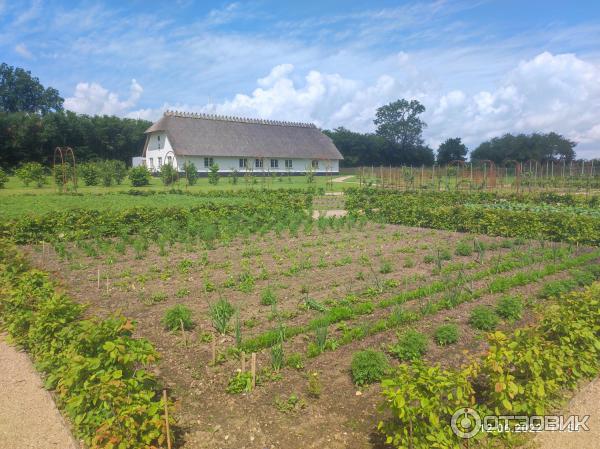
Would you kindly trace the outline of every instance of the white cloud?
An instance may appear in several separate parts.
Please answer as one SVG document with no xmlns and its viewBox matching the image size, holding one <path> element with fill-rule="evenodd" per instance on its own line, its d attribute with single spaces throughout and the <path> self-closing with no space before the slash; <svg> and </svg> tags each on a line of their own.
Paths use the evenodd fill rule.
<svg viewBox="0 0 600 449">
<path fill-rule="evenodd" d="M 21 43 L 20 43 L 15 46 L 15 50 L 18 54 L 27 59 L 31 59 L 33 56 L 25 44 Z"/>
<path fill-rule="evenodd" d="M 99 84 L 83 82 L 77 84 L 75 89 L 74 96 L 65 99 L 64 107 L 67 109 L 78 113 L 89 114 L 124 115 L 136 105 L 141 96 L 143 89 L 141 85 L 133 78 L 130 87 L 130 92 L 129 97 L 125 100 L 120 100 L 119 95 L 106 89 Z"/>
</svg>

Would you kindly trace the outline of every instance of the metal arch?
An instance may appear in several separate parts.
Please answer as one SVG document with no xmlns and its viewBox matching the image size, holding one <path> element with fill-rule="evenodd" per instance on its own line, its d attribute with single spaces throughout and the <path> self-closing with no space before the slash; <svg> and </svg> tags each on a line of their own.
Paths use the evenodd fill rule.
<svg viewBox="0 0 600 449">
<path fill-rule="evenodd" d="M 72 162 L 72 166 L 71 181 L 75 192 L 77 189 L 76 159 L 75 158 L 73 149 L 70 147 L 56 147 L 54 151 L 53 160 L 53 170 L 55 178 L 56 176 L 56 170 L 57 156 L 61 157 L 60 158 L 60 163 L 62 180 L 61 191 L 63 191 L 69 181 L 69 176 L 66 169 L 67 167 L 67 161 L 64 159 L 70 157 Z"/>
</svg>

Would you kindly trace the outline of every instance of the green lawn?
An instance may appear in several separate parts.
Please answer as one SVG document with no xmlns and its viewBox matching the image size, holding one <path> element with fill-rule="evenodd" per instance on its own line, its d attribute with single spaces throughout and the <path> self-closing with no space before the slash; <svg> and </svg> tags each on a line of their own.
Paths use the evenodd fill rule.
<svg viewBox="0 0 600 449">
<path fill-rule="evenodd" d="M 173 188 L 191 192 L 203 192 L 217 190 L 271 189 L 292 188 L 323 187 L 327 191 L 341 191 L 346 187 L 354 185 L 349 178 L 348 183 L 330 183 L 330 177 L 315 177 L 315 182 L 308 184 L 305 176 L 295 176 L 288 178 L 283 176 L 281 182 L 276 178 L 254 178 L 257 182 L 248 182 L 243 178 L 239 178 L 236 185 L 232 184 L 230 178 L 221 178 L 216 186 L 209 184 L 207 178 L 200 178 L 195 186 L 187 187 L 184 180 L 166 188 L 158 178 L 152 178 L 150 187 L 133 188 L 127 179 L 122 185 L 109 187 L 80 185 L 77 190 L 77 195 L 59 194 L 56 187 L 49 177 L 46 185 L 41 188 L 32 186 L 26 187 L 17 177 L 11 177 L 6 185 L 0 191 L 0 219 L 4 220 L 28 214 L 35 215 L 62 209 L 82 208 L 99 209 L 122 209 L 138 206 L 152 206 L 159 207 L 178 206 L 189 207 L 206 201 L 236 203 L 243 201 L 238 198 L 207 198 L 185 195 L 158 195 L 144 196 L 124 195 L 118 193 L 132 190 L 165 192 Z"/>
</svg>

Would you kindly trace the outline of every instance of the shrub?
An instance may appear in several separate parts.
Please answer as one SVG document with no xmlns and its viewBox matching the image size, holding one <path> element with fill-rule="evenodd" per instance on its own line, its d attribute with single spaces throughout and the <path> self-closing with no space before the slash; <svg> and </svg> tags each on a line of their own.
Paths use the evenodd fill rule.
<svg viewBox="0 0 600 449">
<path fill-rule="evenodd" d="M 310 372 L 308 376 L 308 383 L 307 388 L 309 396 L 313 397 L 318 399 L 321 395 L 322 391 L 322 386 L 318 372 Z"/>
<path fill-rule="evenodd" d="M 517 296 L 506 296 L 499 299 L 496 309 L 496 313 L 502 318 L 508 321 L 515 321 L 521 318 L 524 306 L 521 298 Z"/>
<path fill-rule="evenodd" d="M 79 178 L 83 179 L 85 186 L 96 186 L 98 183 L 99 175 L 99 171 L 97 165 L 93 163 L 85 163 L 79 165 L 77 169 Z"/>
<path fill-rule="evenodd" d="M 129 178 L 133 187 L 137 187 L 146 186 L 150 184 L 151 174 L 145 166 L 141 165 L 131 169 L 129 172 Z"/>
<path fill-rule="evenodd" d="M 225 334 L 227 330 L 228 324 L 235 311 L 233 307 L 230 302 L 223 298 L 209 305 L 209 315 L 212 322 L 214 328 L 221 334 Z"/>
<path fill-rule="evenodd" d="M 219 174 L 219 165 L 217 164 L 212 164 L 209 169 L 208 180 L 211 185 L 216 185 L 218 184 L 220 175 Z"/>
<path fill-rule="evenodd" d="M 44 167 L 40 163 L 34 162 L 30 162 L 24 164 L 15 171 L 16 176 L 21 179 L 25 186 L 29 186 L 29 184 L 33 182 L 36 186 L 36 187 L 41 188 L 46 182 L 46 176 Z"/>
<path fill-rule="evenodd" d="M 114 160 L 110 162 L 112 163 L 113 175 L 114 179 L 117 185 L 121 185 L 126 176 L 127 172 L 127 168 L 125 163 L 122 161 L 118 160 Z"/>
<path fill-rule="evenodd" d="M 352 356 L 351 369 L 353 381 L 358 385 L 368 384 L 380 381 L 389 368 L 389 364 L 386 356 L 381 352 L 370 349 L 357 352 Z"/>
<path fill-rule="evenodd" d="M 465 241 L 462 241 L 457 244 L 455 251 L 456 255 L 463 256 L 468 256 L 472 255 L 473 251 L 473 247 L 470 243 Z"/>
<path fill-rule="evenodd" d="M 389 349 L 399 360 L 404 361 L 420 359 L 427 349 L 427 336 L 414 330 L 408 330 L 399 336 L 398 342 Z"/>
<path fill-rule="evenodd" d="M 538 295 L 541 298 L 547 299 L 552 298 L 556 298 L 565 293 L 569 292 L 577 287 L 577 282 L 570 279 L 562 280 L 551 281 L 545 284 L 541 290 Z"/>
<path fill-rule="evenodd" d="M 0 188 L 4 188 L 4 186 L 8 181 L 8 176 L 2 168 L 0 168 Z"/>
<path fill-rule="evenodd" d="M 290 367 L 295 369 L 300 370 L 304 368 L 304 361 L 301 353 L 292 353 L 287 357 L 286 361 L 286 365 Z"/>
<path fill-rule="evenodd" d="M 110 161 L 102 161 L 97 164 L 98 169 L 102 183 L 103 187 L 110 187 L 112 184 L 114 176 L 114 161 Z"/>
<path fill-rule="evenodd" d="M 170 308 L 166 311 L 164 316 L 162 322 L 166 329 L 173 331 L 180 330 L 182 323 L 185 330 L 190 330 L 193 326 L 192 315 L 192 311 L 188 307 L 184 305 L 179 304 Z"/>
<path fill-rule="evenodd" d="M 476 329 L 484 331 L 490 331 L 494 329 L 498 323 L 498 318 L 491 309 L 485 306 L 476 306 L 471 312 L 469 320 L 469 323 Z"/>
<path fill-rule="evenodd" d="M 388 261 L 384 261 L 381 266 L 380 269 L 380 273 L 383 274 L 387 274 L 392 272 L 392 266 L 390 262 Z"/>
<path fill-rule="evenodd" d="M 190 161 L 186 161 L 183 166 L 183 170 L 185 175 L 187 184 L 191 186 L 196 184 L 197 180 L 197 169 L 194 163 Z"/>
<path fill-rule="evenodd" d="M 252 392 L 252 374 L 249 372 L 238 372 L 229 380 L 226 392 L 232 394 L 238 394 L 244 392 Z"/>
<path fill-rule="evenodd" d="M 455 324 L 445 324 L 447 325 L 442 325 L 437 328 L 434 333 L 434 338 L 437 344 L 441 346 L 444 346 L 458 342 L 459 332 L 459 327 Z"/>
<path fill-rule="evenodd" d="M 174 184 L 178 178 L 178 174 L 176 170 L 171 163 L 166 163 L 161 166 L 160 173 L 160 177 L 164 185 L 167 186 Z"/>
<path fill-rule="evenodd" d="M 276 303 L 276 297 L 271 287 L 268 287 L 262 292 L 261 297 L 261 304 L 264 305 L 272 305 Z"/>
</svg>

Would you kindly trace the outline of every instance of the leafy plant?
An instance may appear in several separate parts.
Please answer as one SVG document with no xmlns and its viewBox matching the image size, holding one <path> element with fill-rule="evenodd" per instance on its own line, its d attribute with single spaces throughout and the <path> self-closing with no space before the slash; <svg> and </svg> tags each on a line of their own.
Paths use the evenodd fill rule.
<svg viewBox="0 0 600 449">
<path fill-rule="evenodd" d="M 46 176 L 44 167 L 40 163 L 36 162 L 29 162 L 22 165 L 15 170 L 15 175 L 23 182 L 25 186 L 29 186 L 29 184 L 33 182 L 36 186 L 36 187 L 41 188 L 45 184 L 46 180 Z"/>
<path fill-rule="evenodd" d="M 308 383 L 307 388 L 309 396 L 317 399 L 321 396 L 323 388 L 318 372 L 312 372 L 308 373 Z"/>
<path fill-rule="evenodd" d="M 505 296 L 500 298 L 497 304 L 496 309 L 496 313 L 502 318 L 512 322 L 517 320 L 521 318 L 524 306 L 521 298 L 517 296 Z"/>
<path fill-rule="evenodd" d="M 186 178 L 187 185 L 192 186 L 196 184 L 197 180 L 197 169 L 194 163 L 190 161 L 185 161 L 184 165 L 183 163 L 183 168 L 184 174 Z"/>
<path fill-rule="evenodd" d="M 494 329 L 498 323 L 498 318 L 491 309 L 485 306 L 477 306 L 472 309 L 469 320 L 469 324 L 470 324 L 476 329 L 484 331 L 490 331 Z"/>
<path fill-rule="evenodd" d="M 428 343 L 426 335 L 411 329 L 398 336 L 399 337 L 397 343 L 390 348 L 390 352 L 401 361 L 415 360 L 420 358 L 426 352 Z"/>
<path fill-rule="evenodd" d="M 457 324 L 446 324 L 440 326 L 435 330 L 434 334 L 434 338 L 437 344 L 441 346 L 446 346 L 457 342 L 459 335 L 459 330 Z"/>
<path fill-rule="evenodd" d="M 352 356 L 351 369 L 353 381 L 358 385 L 368 384 L 380 381 L 390 367 L 386 356 L 381 352 L 370 349 L 357 352 Z"/>
<path fill-rule="evenodd" d="M 392 266 L 390 262 L 388 261 L 384 261 L 381 265 L 380 270 L 379 270 L 381 274 L 387 274 L 392 272 Z"/>
<path fill-rule="evenodd" d="M 261 304 L 264 305 L 271 305 L 276 304 L 277 300 L 272 288 L 269 285 L 261 294 Z"/>
<path fill-rule="evenodd" d="M 292 353 L 287 357 L 286 361 L 286 365 L 297 370 L 300 370 L 304 368 L 304 362 L 303 357 L 301 353 Z"/>
<path fill-rule="evenodd" d="M 3 188 L 8 181 L 8 176 L 4 170 L 0 167 L 0 189 Z"/>
<path fill-rule="evenodd" d="M 128 176 L 133 187 L 139 187 L 146 186 L 150 184 L 151 174 L 148 170 L 144 165 L 139 165 L 141 166 L 134 167 L 129 170 L 129 174 Z"/>
<path fill-rule="evenodd" d="M 230 378 L 226 391 L 231 394 L 247 393 L 251 392 L 253 388 L 252 383 L 252 374 L 249 372 L 245 372 L 237 371 L 235 375 Z"/>
<path fill-rule="evenodd" d="M 166 310 L 162 322 L 166 329 L 173 331 L 180 330 L 182 326 L 185 330 L 189 330 L 193 327 L 192 312 L 187 306 L 178 304 Z"/>
<path fill-rule="evenodd" d="M 225 334 L 227 331 L 228 325 L 231 318 L 235 312 L 235 309 L 227 299 L 222 298 L 209 305 L 209 316 L 211 320 L 213 327 L 221 334 Z"/>
<path fill-rule="evenodd" d="M 208 177 L 209 184 L 213 185 L 217 185 L 218 184 L 220 175 L 219 174 L 219 165 L 214 163 L 210 166 L 209 170 Z M 233 178 L 237 180 L 237 177 Z"/>
<path fill-rule="evenodd" d="M 164 163 L 160 168 L 160 176 L 161 180 L 166 187 L 173 184 L 177 181 L 178 177 L 177 171 L 171 163 Z"/>
</svg>

